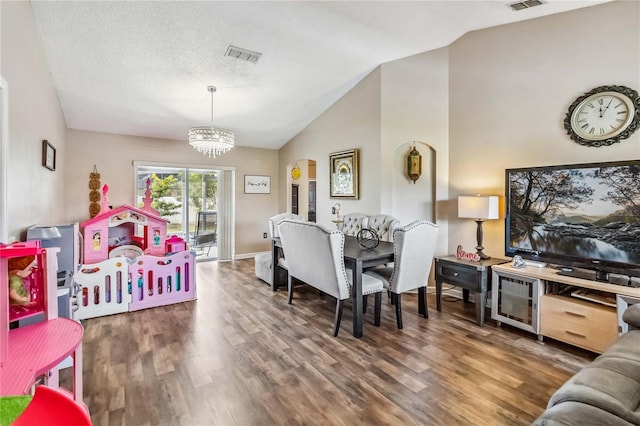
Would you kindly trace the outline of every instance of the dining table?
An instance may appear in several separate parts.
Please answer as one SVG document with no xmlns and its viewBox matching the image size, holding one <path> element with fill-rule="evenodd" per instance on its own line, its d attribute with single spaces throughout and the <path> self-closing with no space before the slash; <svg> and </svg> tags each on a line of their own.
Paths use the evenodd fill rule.
<svg viewBox="0 0 640 426">
<path fill-rule="evenodd" d="M 362 285 L 362 275 L 364 270 L 377 266 L 386 264 L 394 261 L 394 243 L 380 240 L 376 247 L 370 248 L 366 248 L 362 247 L 355 236 L 346 235 L 345 238 L 343 254 L 345 267 L 351 271 L 352 277 L 353 331 L 353 336 L 360 339 L 363 335 L 363 308 Z M 279 267 L 278 262 L 279 251 L 282 247 L 280 237 L 276 237 L 272 239 L 272 290 L 276 291 L 278 287 L 277 280 Z"/>
</svg>

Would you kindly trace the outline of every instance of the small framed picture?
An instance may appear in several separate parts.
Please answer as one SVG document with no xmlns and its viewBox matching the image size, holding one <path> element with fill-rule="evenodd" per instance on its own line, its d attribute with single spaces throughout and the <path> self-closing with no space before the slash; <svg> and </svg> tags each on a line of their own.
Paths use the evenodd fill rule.
<svg viewBox="0 0 640 426">
<path fill-rule="evenodd" d="M 42 140 L 42 163 L 43 167 L 53 171 L 56 169 L 56 149 L 46 140 Z"/>
<path fill-rule="evenodd" d="M 248 175 L 244 175 L 244 193 L 249 194 L 270 194 L 270 176 Z"/>
<path fill-rule="evenodd" d="M 344 151 L 330 154 L 330 198 L 350 198 L 359 199 L 358 176 L 358 149 L 351 149 L 353 150 Z"/>
</svg>

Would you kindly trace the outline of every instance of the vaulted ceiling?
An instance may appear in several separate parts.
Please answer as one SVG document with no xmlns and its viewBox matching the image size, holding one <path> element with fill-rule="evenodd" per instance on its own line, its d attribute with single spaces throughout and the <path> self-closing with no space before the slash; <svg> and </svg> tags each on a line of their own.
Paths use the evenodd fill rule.
<svg viewBox="0 0 640 426">
<path fill-rule="evenodd" d="M 211 98 L 206 86 L 217 86 L 213 104 L 213 125 L 236 131 L 236 145 L 268 148 L 280 148 L 381 63 L 446 46 L 470 31 L 598 4 L 604 1 L 546 1 L 538 6 L 515 11 L 504 1 L 337 1 L 214 1 L 194 2 L 172 1 L 32 1 L 31 5 L 68 128 L 170 139 L 186 139 L 188 127 L 209 125 L 211 121 Z M 263 54 L 255 63 L 224 55 L 230 45 Z"/>
</svg>

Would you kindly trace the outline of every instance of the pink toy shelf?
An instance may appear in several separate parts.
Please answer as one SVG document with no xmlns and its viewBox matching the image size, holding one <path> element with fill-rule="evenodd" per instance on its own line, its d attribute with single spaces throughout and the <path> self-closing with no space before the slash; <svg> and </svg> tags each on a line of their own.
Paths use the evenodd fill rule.
<svg viewBox="0 0 640 426">
<path fill-rule="evenodd" d="M 9 304 L 9 321 L 12 322 L 45 312 L 45 293 L 46 289 L 45 282 L 45 277 L 43 273 L 42 265 L 44 265 L 43 258 L 44 251 L 41 247 L 40 241 L 31 241 L 29 242 L 13 244 L 9 246 L 4 246 L 4 252 L 7 259 L 29 256 L 34 256 L 36 260 L 36 267 L 33 268 L 30 275 L 22 280 L 29 296 L 29 302 L 25 304 Z"/>
<path fill-rule="evenodd" d="M 0 246 L 0 282 L 4 289 L 0 291 L 0 396 L 29 394 L 37 377 L 44 375 L 48 383 L 57 388 L 57 365 L 71 354 L 74 360 L 73 395 L 76 402 L 82 403 L 82 344 L 83 328 L 79 323 L 65 318 L 57 318 L 57 284 L 56 280 L 57 262 L 57 248 L 42 249 L 39 240 Z M 25 256 L 35 256 L 37 264 L 29 278 L 23 281 L 28 290 L 30 300 L 27 304 L 18 306 L 10 305 L 8 267 L 9 259 Z M 44 313 L 45 321 L 9 330 L 9 322 L 37 314 Z"/>
</svg>

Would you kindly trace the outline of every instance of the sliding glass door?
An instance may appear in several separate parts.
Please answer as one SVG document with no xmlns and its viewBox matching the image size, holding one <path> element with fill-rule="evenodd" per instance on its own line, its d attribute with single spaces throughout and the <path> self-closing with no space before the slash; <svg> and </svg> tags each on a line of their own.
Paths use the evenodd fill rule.
<svg viewBox="0 0 640 426">
<path fill-rule="evenodd" d="M 160 216 L 170 221 L 168 228 L 168 235 L 177 235 L 186 240 L 200 258 L 218 259 L 232 259 L 232 225 L 220 226 L 220 221 L 230 220 L 233 216 L 233 189 L 220 184 L 223 174 L 233 175 L 233 171 L 202 168 L 194 168 L 136 164 L 136 203 L 141 207 L 148 180 L 153 200 L 152 207 L 158 211 Z M 219 215 L 217 210 L 225 204 L 230 204 L 229 208 L 224 210 L 232 214 Z M 222 254 L 218 249 L 221 244 L 225 249 Z"/>
</svg>

